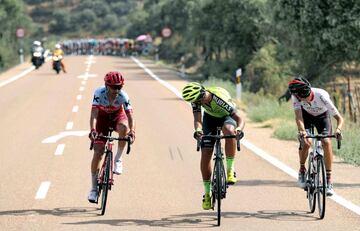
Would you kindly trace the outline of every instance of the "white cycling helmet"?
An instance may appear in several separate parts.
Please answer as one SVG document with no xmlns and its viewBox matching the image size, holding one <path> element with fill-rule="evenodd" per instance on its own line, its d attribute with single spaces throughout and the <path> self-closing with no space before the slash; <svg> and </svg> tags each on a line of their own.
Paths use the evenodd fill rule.
<svg viewBox="0 0 360 231">
<path fill-rule="evenodd" d="M 41 44 L 41 42 L 39 41 L 35 41 L 34 40 L 33 45 L 38 46 L 42 45 Z"/>
<path fill-rule="evenodd" d="M 60 49 L 61 47 L 61 45 L 60 44 L 56 44 L 55 47 L 56 49 Z"/>
</svg>

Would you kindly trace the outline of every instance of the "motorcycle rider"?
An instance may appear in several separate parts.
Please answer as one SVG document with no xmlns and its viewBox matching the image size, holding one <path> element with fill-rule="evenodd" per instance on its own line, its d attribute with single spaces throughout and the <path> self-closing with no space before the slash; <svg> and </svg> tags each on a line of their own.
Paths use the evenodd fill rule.
<svg viewBox="0 0 360 231">
<path fill-rule="evenodd" d="M 60 44 L 56 44 L 55 47 L 55 48 L 52 53 L 52 56 L 56 56 L 60 58 L 60 64 L 62 69 L 65 74 L 66 72 L 65 65 L 63 60 L 64 54 L 63 49 L 62 51 L 61 46 Z M 53 64 L 54 66 L 54 61 Z"/>
<path fill-rule="evenodd" d="M 32 45 L 31 51 L 32 55 L 31 61 L 33 64 L 33 65 L 37 66 L 37 67 L 42 65 L 44 62 L 44 49 L 41 45 L 41 42 L 39 41 L 34 41 Z M 37 59 L 39 59 L 40 60 L 38 66 L 37 63 Z"/>
</svg>

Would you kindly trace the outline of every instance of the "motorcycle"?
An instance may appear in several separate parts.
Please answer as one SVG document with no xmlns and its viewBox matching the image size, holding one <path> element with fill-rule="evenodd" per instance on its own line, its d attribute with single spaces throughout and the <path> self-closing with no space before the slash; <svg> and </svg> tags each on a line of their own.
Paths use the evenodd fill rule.
<svg viewBox="0 0 360 231">
<path fill-rule="evenodd" d="M 40 50 L 36 49 L 32 54 L 32 63 L 35 67 L 37 70 L 44 62 L 44 60 L 42 52 Z"/>
<path fill-rule="evenodd" d="M 58 75 L 61 70 L 61 64 L 62 56 L 54 56 L 52 57 L 53 63 L 53 68 L 56 72 Z"/>
</svg>

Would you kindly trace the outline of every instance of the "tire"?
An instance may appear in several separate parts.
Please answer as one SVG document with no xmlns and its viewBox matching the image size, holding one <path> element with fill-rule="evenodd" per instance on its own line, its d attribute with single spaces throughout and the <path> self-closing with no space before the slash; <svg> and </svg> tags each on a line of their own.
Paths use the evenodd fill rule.
<svg viewBox="0 0 360 231">
<path fill-rule="evenodd" d="M 104 215 L 105 213 L 107 201 L 108 192 L 110 184 L 110 173 L 112 157 L 112 153 L 110 152 L 106 154 L 105 160 L 106 162 L 104 172 L 104 178 L 102 186 L 102 191 L 101 208 L 101 215 Z"/>
<path fill-rule="evenodd" d="M 216 175 L 216 179 L 217 189 L 216 193 L 217 207 L 217 225 L 220 226 L 221 222 L 221 206 L 222 192 L 223 188 L 222 179 L 221 174 L 222 176 L 222 171 L 221 160 L 217 160 L 215 163 Z"/>
<path fill-rule="evenodd" d="M 306 183 L 306 187 L 308 202 L 309 208 L 311 213 L 314 213 L 316 206 L 316 200 L 315 189 L 314 185 L 315 181 L 314 176 L 316 176 L 316 173 L 313 172 L 312 160 L 313 158 L 313 153 L 311 153 L 309 154 L 308 167 L 307 178 Z"/>
<path fill-rule="evenodd" d="M 316 190 L 318 202 L 318 207 L 320 219 L 323 219 L 325 215 L 326 199 L 326 175 L 325 170 L 324 161 L 322 156 L 318 156 L 317 163 L 317 167 L 318 173 L 315 180 Z"/>
</svg>

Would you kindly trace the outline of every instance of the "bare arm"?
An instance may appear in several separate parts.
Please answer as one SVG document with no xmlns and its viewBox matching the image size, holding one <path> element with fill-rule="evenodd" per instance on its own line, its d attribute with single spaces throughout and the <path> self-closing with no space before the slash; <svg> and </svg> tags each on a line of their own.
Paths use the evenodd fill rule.
<svg viewBox="0 0 360 231">
<path fill-rule="evenodd" d="M 298 129 L 299 133 L 305 133 L 305 129 L 302 113 L 301 109 L 297 110 L 295 110 L 295 119 Z"/>
<path fill-rule="evenodd" d="M 95 107 L 92 107 L 91 111 L 90 120 L 90 131 L 94 129 L 95 129 L 96 125 L 96 119 L 98 115 L 99 109 Z"/>
<path fill-rule="evenodd" d="M 243 131 L 245 125 L 245 121 L 241 118 L 239 111 L 236 111 L 232 116 L 232 118 L 236 121 L 238 128 L 240 128 L 241 131 Z"/>
<path fill-rule="evenodd" d="M 337 122 L 337 126 L 336 130 L 340 130 L 340 134 L 343 126 L 344 121 L 343 117 L 339 114 L 336 115 L 333 117 L 335 118 Z"/>
<path fill-rule="evenodd" d="M 201 112 L 195 112 L 193 113 L 194 119 L 194 129 L 197 130 L 202 130 L 202 116 Z"/>
<path fill-rule="evenodd" d="M 126 114 L 128 118 L 129 128 L 130 132 L 131 130 L 134 131 L 135 131 L 135 121 L 133 116 L 133 112 L 131 111 L 127 111 Z"/>
</svg>

